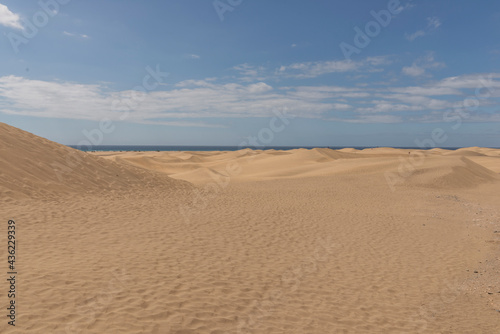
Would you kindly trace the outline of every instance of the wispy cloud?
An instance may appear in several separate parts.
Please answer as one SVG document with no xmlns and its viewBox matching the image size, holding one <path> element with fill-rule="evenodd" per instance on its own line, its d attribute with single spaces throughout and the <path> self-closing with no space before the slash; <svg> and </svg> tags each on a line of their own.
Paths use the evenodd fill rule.
<svg viewBox="0 0 500 334">
<path fill-rule="evenodd" d="M 64 35 L 72 37 L 76 37 L 86 39 L 90 38 L 89 36 L 85 34 L 80 34 L 72 33 L 65 31 L 63 33 Z"/>
<path fill-rule="evenodd" d="M 273 117 L 273 109 L 287 107 L 290 113 L 298 117 L 364 123 L 388 123 L 409 121 L 420 122 L 442 121 L 442 113 L 462 102 L 468 96 L 475 96 L 477 88 L 482 93 L 488 92 L 488 98 L 478 100 L 479 106 L 469 120 L 499 122 L 500 118 L 490 110 L 486 109 L 500 105 L 500 73 L 493 73 L 450 77 L 417 86 L 376 87 L 372 86 L 358 87 L 338 86 L 294 86 L 282 87 L 263 82 L 248 83 L 224 82 L 217 78 L 181 81 L 167 90 L 147 92 L 139 92 L 132 90 L 114 91 L 101 84 L 91 85 L 68 82 L 33 80 L 17 76 L 0 76 L 0 113 L 37 117 L 91 120 L 97 121 L 106 118 L 118 121 L 126 114 L 126 121 L 144 124 L 162 124 L 174 126 L 220 126 L 217 121 L 205 124 L 203 120 L 260 117 Z"/>
<path fill-rule="evenodd" d="M 428 19 L 427 17 L 428 25 L 428 29 L 432 29 L 430 30 L 437 29 L 441 24 L 441 22 L 439 18 L 435 17 L 429 17 Z"/>
<path fill-rule="evenodd" d="M 312 78 L 317 77 L 321 75 L 332 73 L 354 71 L 360 67 L 360 63 L 347 60 L 340 60 L 338 61 L 325 61 L 311 62 L 295 63 L 288 66 L 281 66 L 278 70 L 276 74 L 281 75 L 288 77 L 305 78 Z"/>
<path fill-rule="evenodd" d="M 263 66 L 256 66 L 245 63 L 233 67 L 232 70 L 236 71 L 239 75 L 238 79 L 245 82 L 258 81 L 262 81 L 270 78 L 270 76 L 267 69 Z"/>
<path fill-rule="evenodd" d="M 426 56 L 419 58 L 413 62 L 411 66 L 403 67 L 402 69 L 402 73 L 409 76 L 417 77 L 426 76 L 430 76 L 426 70 L 433 69 L 437 69 L 442 68 L 446 66 L 444 63 L 435 61 L 434 54 L 433 52 L 428 52 Z"/>
<path fill-rule="evenodd" d="M 189 54 L 185 55 L 185 58 L 192 59 L 200 59 L 201 57 L 200 55 L 194 54 Z"/>
<path fill-rule="evenodd" d="M 406 39 L 410 41 L 414 41 L 416 39 L 420 37 L 423 37 L 431 33 L 436 30 L 440 25 L 441 27 L 441 22 L 439 18 L 435 17 L 428 17 L 427 20 L 427 25 L 425 29 L 418 30 L 415 32 L 411 34 L 405 34 Z"/>
<path fill-rule="evenodd" d="M 355 118 L 348 119 L 342 118 L 334 118 L 328 119 L 331 121 L 343 122 L 354 123 L 398 123 L 402 122 L 402 118 L 400 116 L 394 115 L 360 115 L 359 117 Z"/>
<path fill-rule="evenodd" d="M 413 63 L 412 65 L 407 67 L 403 67 L 402 72 L 404 74 L 411 76 L 415 76 L 415 77 L 424 75 L 425 73 L 425 69 Z"/>
<path fill-rule="evenodd" d="M 273 70 L 262 66 L 254 66 L 244 63 L 231 68 L 240 74 L 239 79 L 243 81 L 270 80 L 274 80 L 282 78 L 289 78 L 304 79 L 315 78 L 323 75 L 337 73 L 343 73 L 359 71 L 365 71 L 368 73 L 383 71 L 383 67 L 393 63 L 389 56 L 379 56 L 375 57 L 369 57 L 359 61 L 343 60 L 332 60 L 294 63 L 287 65 L 283 65 Z"/>
<path fill-rule="evenodd" d="M 410 41 L 412 41 L 416 39 L 417 38 L 422 37 L 426 35 L 426 32 L 423 30 L 419 30 L 411 34 L 405 34 L 405 38 Z"/>
<path fill-rule="evenodd" d="M 367 72 L 383 71 L 382 67 L 391 64 L 392 62 L 388 56 L 379 56 L 377 57 L 369 57 L 360 61 L 342 60 L 322 61 L 310 62 L 296 63 L 286 66 L 281 66 L 275 73 L 280 76 L 297 78 L 301 79 L 312 78 L 327 74 L 336 73 L 354 72 L 363 70 Z"/>
<path fill-rule="evenodd" d="M 2 4 L 0 4 L 0 25 L 2 25 L 11 28 L 23 30 L 24 29 L 21 23 L 19 15 L 14 13 L 10 11 L 8 7 Z"/>
<path fill-rule="evenodd" d="M 177 88 L 167 91 L 156 91 L 143 94 L 140 100 L 134 99 L 139 93 L 135 91 L 110 91 L 107 87 L 99 85 L 85 85 L 66 82 L 52 82 L 28 79 L 15 76 L 0 77 L 0 111 L 7 114 L 24 115 L 38 117 L 98 120 L 105 118 L 120 120 L 124 113 L 127 113 L 127 121 L 138 123 L 153 121 L 168 121 L 184 119 L 215 118 L 266 117 L 273 115 L 272 111 L 277 108 L 288 107 L 291 112 L 299 116 L 318 118 L 323 112 L 332 109 L 332 105 L 323 101 L 310 101 L 275 91 L 273 87 L 263 82 L 246 85 L 231 83 L 224 84 L 201 80 L 178 83 Z"/>
</svg>

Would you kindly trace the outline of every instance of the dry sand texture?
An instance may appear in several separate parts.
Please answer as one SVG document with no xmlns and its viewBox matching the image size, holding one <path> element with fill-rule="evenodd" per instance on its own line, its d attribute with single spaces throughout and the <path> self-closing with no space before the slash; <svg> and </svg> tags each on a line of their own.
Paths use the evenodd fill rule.
<svg viewBox="0 0 500 334">
<path fill-rule="evenodd" d="M 370 149 L 267 151 L 207 152 L 81 153 L 0 123 L 0 196 L 2 231 L 0 237 L 1 279 L 0 302 L 6 315 L 7 219 L 16 220 L 18 246 L 17 327 L 10 327 L 4 314 L 0 323 L 0 333 L 390 333 L 500 333 L 499 234 L 500 150 L 477 148 L 449 150 L 412 151 L 387 148 Z"/>
</svg>

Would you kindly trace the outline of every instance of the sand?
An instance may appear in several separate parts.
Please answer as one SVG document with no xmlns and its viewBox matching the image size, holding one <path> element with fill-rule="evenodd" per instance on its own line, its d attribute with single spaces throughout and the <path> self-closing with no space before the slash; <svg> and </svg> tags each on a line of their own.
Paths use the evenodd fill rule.
<svg viewBox="0 0 500 334">
<path fill-rule="evenodd" d="M 7 282 L 0 287 L 2 309 L 0 333 L 454 333 L 498 333 L 500 328 L 500 224 L 499 220 L 500 150 L 473 147 L 454 151 L 438 149 L 423 151 L 383 148 L 363 150 L 298 149 L 290 151 L 182 152 L 118 152 L 82 153 L 0 123 L 0 219 L 4 228 L 0 234 L 1 280 L 5 282 L 7 267 L 7 219 L 17 221 L 17 267 L 16 328 L 7 325 Z"/>
</svg>

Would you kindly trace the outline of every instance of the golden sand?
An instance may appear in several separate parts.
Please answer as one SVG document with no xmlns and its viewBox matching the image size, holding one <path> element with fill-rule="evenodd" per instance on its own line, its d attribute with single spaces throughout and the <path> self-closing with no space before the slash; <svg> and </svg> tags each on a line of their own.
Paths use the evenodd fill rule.
<svg viewBox="0 0 500 334">
<path fill-rule="evenodd" d="M 499 220 L 500 150 L 474 147 L 454 151 L 438 149 L 423 151 L 386 148 L 359 150 L 301 149 L 288 151 L 184 152 L 117 152 L 83 153 L 0 123 L 0 219 L 5 227 L 0 234 L 1 279 L 7 271 L 7 219 L 16 220 L 18 246 L 17 327 L 7 325 L 6 306 L 0 319 L 0 333 L 395 333 L 498 333 L 500 326 L 500 224 Z M 7 282 L 0 286 L 1 305 L 7 305 Z"/>
</svg>

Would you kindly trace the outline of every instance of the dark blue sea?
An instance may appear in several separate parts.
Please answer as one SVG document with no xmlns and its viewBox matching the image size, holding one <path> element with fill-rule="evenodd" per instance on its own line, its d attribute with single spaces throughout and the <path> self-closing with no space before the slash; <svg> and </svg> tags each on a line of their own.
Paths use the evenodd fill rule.
<svg viewBox="0 0 500 334">
<path fill-rule="evenodd" d="M 71 145 L 67 146 L 84 151 L 137 151 L 141 152 L 146 151 L 235 151 L 247 148 L 259 150 L 289 150 L 303 148 L 307 149 L 318 148 L 342 149 L 347 147 L 333 146 L 266 146 L 258 147 L 220 146 L 170 146 L 142 145 L 138 146 L 134 145 L 98 145 L 91 147 L 82 147 Z M 395 147 L 393 148 L 410 149 L 423 149 L 418 147 Z M 377 148 L 375 147 L 355 147 L 349 146 L 349 148 L 354 148 L 359 150 L 369 148 Z M 445 149 L 455 150 L 457 147 L 449 148 L 449 147 Z"/>
</svg>

